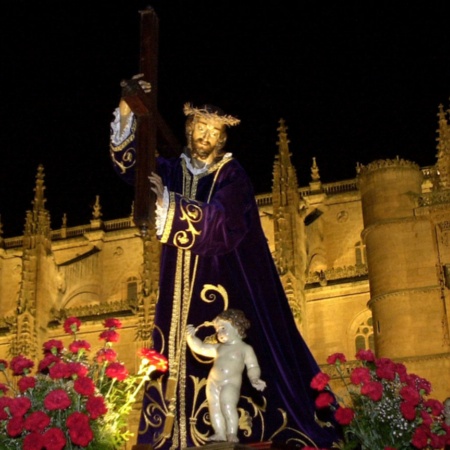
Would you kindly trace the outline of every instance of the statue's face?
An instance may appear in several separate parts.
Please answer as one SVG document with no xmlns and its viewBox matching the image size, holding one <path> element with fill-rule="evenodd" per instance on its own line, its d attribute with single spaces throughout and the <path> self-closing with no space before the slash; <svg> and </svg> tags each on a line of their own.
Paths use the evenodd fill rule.
<svg viewBox="0 0 450 450">
<path fill-rule="evenodd" d="M 230 322 L 219 319 L 214 323 L 215 329 L 216 327 L 217 338 L 220 343 L 225 343 L 233 341 L 239 337 L 238 331 L 234 328 Z"/>
<path fill-rule="evenodd" d="M 198 159 L 206 163 L 212 162 L 216 155 L 215 150 L 221 147 L 219 144 L 225 130 L 225 126 L 219 122 L 215 120 L 197 116 L 192 123 L 192 139 L 191 143 L 192 147 L 191 152 L 193 157 Z"/>
</svg>

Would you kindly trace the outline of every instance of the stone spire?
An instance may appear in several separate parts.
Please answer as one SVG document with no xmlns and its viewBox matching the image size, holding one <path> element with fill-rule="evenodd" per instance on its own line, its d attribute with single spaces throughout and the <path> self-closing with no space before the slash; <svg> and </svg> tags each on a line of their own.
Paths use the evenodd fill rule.
<svg viewBox="0 0 450 450">
<path fill-rule="evenodd" d="M 450 188 L 450 128 L 442 105 L 439 105 L 439 111 L 438 115 L 439 121 L 439 126 L 437 131 L 438 135 L 437 140 L 437 166 L 440 176 L 440 187 L 444 189 Z"/>
<path fill-rule="evenodd" d="M 23 241 L 23 246 L 21 284 L 17 305 L 17 321 L 15 325 L 15 337 L 11 340 L 10 354 L 15 355 L 22 354 L 35 359 L 38 353 L 39 343 L 37 329 L 39 328 L 37 296 L 39 277 L 39 269 L 51 251 L 51 239 L 50 214 L 45 208 L 45 200 L 44 170 L 43 166 L 39 165 L 36 177 L 36 182 L 34 190 L 35 194 L 32 202 L 33 208 L 27 211 Z"/>
<path fill-rule="evenodd" d="M 278 269 L 292 309 L 298 324 L 302 322 L 302 312 L 304 305 L 304 296 L 303 291 L 305 280 L 305 246 L 301 238 L 304 234 L 303 211 L 303 202 L 300 196 L 296 172 L 291 161 L 291 154 L 289 150 L 289 140 L 287 136 L 287 128 L 284 120 L 280 118 L 278 130 L 278 154 L 275 159 L 273 174 L 273 210 L 275 237 L 275 247 L 274 258 Z M 300 241 L 297 240 L 300 235 Z"/>
</svg>

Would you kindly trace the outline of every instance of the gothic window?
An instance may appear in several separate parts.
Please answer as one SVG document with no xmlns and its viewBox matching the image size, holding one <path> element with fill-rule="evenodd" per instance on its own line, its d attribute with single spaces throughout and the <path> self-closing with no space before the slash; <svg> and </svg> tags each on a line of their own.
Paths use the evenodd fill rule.
<svg viewBox="0 0 450 450">
<path fill-rule="evenodd" d="M 375 352 L 374 344 L 374 340 L 373 325 L 372 317 L 370 317 L 360 324 L 356 331 L 355 344 L 356 352 L 362 349 L 365 350 L 370 349 Z"/>
<path fill-rule="evenodd" d="M 355 252 L 356 266 L 364 265 L 366 262 L 365 246 L 363 245 L 361 241 L 358 241 L 355 245 Z"/>
<path fill-rule="evenodd" d="M 128 278 L 126 283 L 127 291 L 127 300 L 137 300 L 138 290 L 138 279 L 135 277 L 131 277 L 129 278 Z"/>
</svg>

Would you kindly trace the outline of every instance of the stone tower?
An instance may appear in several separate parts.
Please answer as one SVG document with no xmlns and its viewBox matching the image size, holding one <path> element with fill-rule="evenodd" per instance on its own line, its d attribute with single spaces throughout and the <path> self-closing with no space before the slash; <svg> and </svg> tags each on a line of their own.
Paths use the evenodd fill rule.
<svg viewBox="0 0 450 450">
<path fill-rule="evenodd" d="M 447 223 L 444 217 L 437 219 L 434 206 L 425 206 L 422 194 L 423 174 L 417 164 L 398 158 L 393 160 L 378 160 L 366 166 L 358 166 L 358 183 L 361 194 L 364 230 L 362 234 L 366 246 L 371 299 L 369 303 L 373 316 L 376 356 L 400 359 L 407 363 L 410 371 L 414 372 L 416 366 L 420 364 L 422 376 L 437 380 L 448 362 L 444 355 L 450 351 L 446 299 L 446 291 L 443 286 L 443 266 L 450 256 L 449 251 L 444 259 L 438 242 L 443 223 Z"/>
</svg>

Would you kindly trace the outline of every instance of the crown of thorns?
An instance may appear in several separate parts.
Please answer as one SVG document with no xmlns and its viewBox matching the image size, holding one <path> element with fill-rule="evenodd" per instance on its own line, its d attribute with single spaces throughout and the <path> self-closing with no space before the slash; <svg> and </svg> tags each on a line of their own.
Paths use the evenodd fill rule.
<svg viewBox="0 0 450 450">
<path fill-rule="evenodd" d="M 203 117 L 208 120 L 215 120 L 227 126 L 234 126 L 239 124 L 240 120 L 230 115 L 226 115 L 220 108 L 210 105 L 204 105 L 198 108 L 189 103 L 185 103 L 183 110 L 186 116 L 198 115 Z"/>
</svg>

